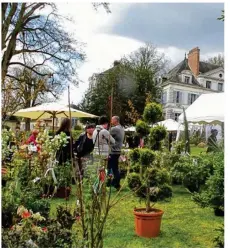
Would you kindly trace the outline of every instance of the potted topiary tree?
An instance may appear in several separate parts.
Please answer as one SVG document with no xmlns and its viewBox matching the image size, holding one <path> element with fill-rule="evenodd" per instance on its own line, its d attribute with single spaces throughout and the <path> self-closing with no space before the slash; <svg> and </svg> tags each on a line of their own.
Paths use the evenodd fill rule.
<svg viewBox="0 0 230 248">
<path fill-rule="evenodd" d="M 136 194 L 142 198 L 145 198 L 146 206 L 145 208 L 134 208 L 135 222 L 135 231 L 138 236 L 150 238 L 152 237 L 156 237 L 160 234 L 161 219 L 164 212 L 162 210 L 151 207 L 151 202 L 156 202 L 168 198 L 172 196 L 172 189 L 170 185 L 170 177 L 169 172 L 165 169 L 161 168 L 160 165 L 154 165 L 155 156 L 155 152 L 149 149 L 145 148 L 146 149 L 135 149 L 135 155 L 130 156 L 130 160 L 134 159 L 138 159 L 141 167 L 143 167 L 143 175 L 142 177 L 136 173 L 131 173 L 128 178 L 128 183 L 130 188 L 136 192 Z M 137 151 L 140 151 L 138 156 Z"/>
</svg>

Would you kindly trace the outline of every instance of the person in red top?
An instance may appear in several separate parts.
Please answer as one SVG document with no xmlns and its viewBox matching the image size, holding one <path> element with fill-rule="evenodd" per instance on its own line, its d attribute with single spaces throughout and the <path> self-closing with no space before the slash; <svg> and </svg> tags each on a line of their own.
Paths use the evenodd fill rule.
<svg viewBox="0 0 230 248">
<path fill-rule="evenodd" d="M 39 132 L 38 130 L 34 129 L 32 132 L 32 133 L 26 142 L 26 144 L 29 144 L 34 143 L 32 144 L 37 145 L 36 139 Z"/>
</svg>

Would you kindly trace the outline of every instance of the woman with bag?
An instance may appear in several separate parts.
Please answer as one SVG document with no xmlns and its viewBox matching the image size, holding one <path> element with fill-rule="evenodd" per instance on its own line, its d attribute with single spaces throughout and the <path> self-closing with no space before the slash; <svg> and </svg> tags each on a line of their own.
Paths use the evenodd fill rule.
<svg viewBox="0 0 230 248">
<path fill-rule="evenodd" d="M 75 146 L 75 149 L 74 149 L 77 154 L 77 160 L 80 172 L 80 175 L 83 176 L 84 168 L 82 167 L 85 167 L 84 161 L 91 158 L 91 152 L 92 152 L 94 148 L 93 137 L 93 133 L 95 129 L 95 125 L 93 124 L 87 124 L 86 129 L 85 127 L 85 132 L 80 135 L 74 146 Z"/>
</svg>

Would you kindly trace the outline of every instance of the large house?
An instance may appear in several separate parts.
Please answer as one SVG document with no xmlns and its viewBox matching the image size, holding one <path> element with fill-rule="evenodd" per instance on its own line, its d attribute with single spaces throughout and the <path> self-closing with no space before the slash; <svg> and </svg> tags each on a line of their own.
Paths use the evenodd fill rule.
<svg viewBox="0 0 230 248">
<path fill-rule="evenodd" d="M 183 112 L 183 106 L 185 109 L 197 99 L 199 95 L 206 93 L 220 92 L 224 91 L 224 68 L 219 66 L 204 62 L 200 61 L 200 49 L 197 47 L 188 52 L 188 57 L 185 56 L 184 60 L 180 62 L 177 66 L 168 72 L 165 76 L 160 79 L 160 84 L 162 87 L 163 92 L 162 99 L 165 120 L 170 118 L 177 120 L 178 116 Z"/>
</svg>

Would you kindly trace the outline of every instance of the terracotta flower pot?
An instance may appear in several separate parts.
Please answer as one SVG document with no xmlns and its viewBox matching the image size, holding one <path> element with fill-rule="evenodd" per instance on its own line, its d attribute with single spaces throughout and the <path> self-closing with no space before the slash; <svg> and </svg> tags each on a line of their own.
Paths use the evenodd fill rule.
<svg viewBox="0 0 230 248">
<path fill-rule="evenodd" d="M 160 234 L 161 219 L 164 212 L 161 210 L 157 209 L 153 209 L 151 210 L 152 212 L 147 213 L 145 210 L 145 208 L 137 208 L 134 210 L 135 220 L 135 231 L 138 236 L 143 237 L 149 238 L 156 237 Z"/>
</svg>

